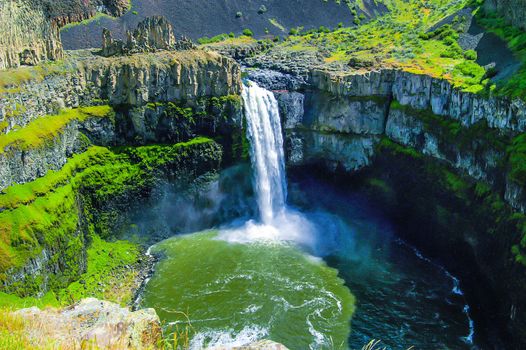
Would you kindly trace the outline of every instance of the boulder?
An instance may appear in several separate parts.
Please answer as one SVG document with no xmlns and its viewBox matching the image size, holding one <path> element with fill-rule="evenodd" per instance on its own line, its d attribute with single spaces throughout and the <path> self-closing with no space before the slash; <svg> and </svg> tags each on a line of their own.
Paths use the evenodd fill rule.
<svg viewBox="0 0 526 350">
<path fill-rule="evenodd" d="M 144 309 L 133 312 L 117 304 L 92 298 L 87 298 L 72 306 L 59 310 L 51 309 L 41 310 L 35 307 L 20 310 L 15 313 L 26 321 L 27 333 L 31 342 L 38 346 L 45 346 L 46 340 L 51 340 L 59 348 L 74 348 L 86 346 L 95 346 L 102 349 L 112 348 L 127 349 L 149 349 L 156 348 L 162 339 L 162 332 L 159 318 L 154 309 Z"/>
</svg>

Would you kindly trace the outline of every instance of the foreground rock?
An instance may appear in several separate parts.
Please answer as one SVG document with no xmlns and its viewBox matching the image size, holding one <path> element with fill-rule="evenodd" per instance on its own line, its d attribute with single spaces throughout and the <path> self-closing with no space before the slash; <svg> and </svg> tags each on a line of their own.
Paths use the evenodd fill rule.
<svg viewBox="0 0 526 350">
<path fill-rule="evenodd" d="M 27 323 L 26 329 L 28 336 L 36 346 L 46 346 L 45 342 L 51 338 L 56 348 L 82 348 L 86 345 L 104 349 L 110 348 L 117 349 L 149 349 L 156 348 L 162 339 L 162 332 L 159 318 L 154 309 L 144 309 L 133 312 L 116 304 L 92 298 L 88 298 L 73 306 L 60 310 L 41 310 L 35 307 L 17 311 L 16 314 L 22 317 Z"/>
</svg>

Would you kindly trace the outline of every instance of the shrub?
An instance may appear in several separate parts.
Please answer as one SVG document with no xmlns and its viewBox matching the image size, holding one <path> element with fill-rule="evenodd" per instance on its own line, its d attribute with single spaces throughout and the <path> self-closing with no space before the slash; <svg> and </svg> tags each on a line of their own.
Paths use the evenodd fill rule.
<svg viewBox="0 0 526 350">
<path fill-rule="evenodd" d="M 475 61 L 477 58 L 477 52 L 474 50 L 467 50 L 464 54 L 465 59 Z"/>
<path fill-rule="evenodd" d="M 252 31 L 251 30 L 247 28 L 248 29 L 244 29 L 242 32 L 243 35 L 251 37 L 254 35 Z"/>
</svg>

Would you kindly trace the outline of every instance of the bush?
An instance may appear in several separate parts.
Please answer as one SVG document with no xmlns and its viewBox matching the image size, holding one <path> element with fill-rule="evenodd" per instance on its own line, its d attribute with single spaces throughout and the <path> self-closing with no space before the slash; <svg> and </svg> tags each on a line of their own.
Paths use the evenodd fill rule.
<svg viewBox="0 0 526 350">
<path fill-rule="evenodd" d="M 247 28 L 248 29 L 244 29 L 242 32 L 243 35 L 251 37 L 254 35 L 252 31 L 251 30 Z"/>
<path fill-rule="evenodd" d="M 477 58 L 477 52 L 474 50 L 467 50 L 464 54 L 465 59 L 475 61 Z"/>
</svg>

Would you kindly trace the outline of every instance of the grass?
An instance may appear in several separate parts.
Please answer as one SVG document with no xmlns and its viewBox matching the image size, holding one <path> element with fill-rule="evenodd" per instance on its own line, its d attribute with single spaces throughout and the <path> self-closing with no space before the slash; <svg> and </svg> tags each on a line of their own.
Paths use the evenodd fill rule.
<svg viewBox="0 0 526 350">
<path fill-rule="evenodd" d="M 56 137 L 65 129 L 67 125 L 73 121 L 83 122 L 90 118 L 109 118 L 114 121 L 114 110 L 109 106 L 94 106 L 90 107 L 83 107 L 75 109 L 62 110 L 58 115 L 50 115 L 35 119 L 23 128 L 12 131 L 8 134 L 0 135 L 0 154 L 5 153 L 7 148 L 14 148 L 18 150 L 26 150 L 41 147 Z"/>
<path fill-rule="evenodd" d="M 140 251 L 137 245 L 127 241 L 122 241 L 108 242 L 95 235 L 87 252 L 87 271 L 80 276 L 79 280 L 72 283 L 66 288 L 62 289 L 58 294 L 58 299 L 61 303 L 66 305 L 80 300 L 87 297 L 93 297 L 118 303 L 124 306 L 132 302 L 133 292 L 138 276 L 138 269 L 133 267 L 137 265 L 140 255 Z"/>
<path fill-rule="evenodd" d="M 143 192 L 153 185 L 154 177 L 158 170 L 183 168 L 189 159 L 206 161 L 219 156 L 214 141 L 204 138 L 198 138 L 185 143 L 163 146 L 159 145 L 120 149 L 116 152 L 103 147 L 91 147 L 85 153 L 73 156 L 60 171 L 49 171 L 45 176 L 29 183 L 8 187 L 0 196 L 0 277 L 0 281 L 5 280 L 10 269 L 24 266 L 29 259 L 38 257 L 44 247 L 51 248 L 59 253 L 52 256 L 61 267 L 62 274 L 49 275 L 48 286 L 56 292 L 74 280 L 78 280 L 81 274 L 82 251 L 85 245 L 84 235 L 78 231 L 82 220 L 87 237 L 98 235 L 103 238 L 109 237 L 116 216 L 120 211 L 116 208 L 106 211 L 108 204 L 129 196 L 140 197 Z M 6 287 L 5 291 L 23 296 L 33 295 L 40 287 L 43 278 L 38 275 L 28 275 L 26 279 Z M 70 291 L 73 297 L 79 293 L 80 287 Z"/>
<path fill-rule="evenodd" d="M 489 91 L 492 85 L 484 69 L 475 62 L 476 56 L 472 50 L 463 51 L 457 41 L 464 22 L 462 18 L 455 18 L 452 23 L 433 31 L 429 30 L 439 21 L 471 4 L 470 0 L 435 0 L 423 2 L 418 0 L 385 0 L 383 2 L 389 11 L 385 14 L 354 27 L 342 28 L 330 31 L 323 27 L 304 32 L 301 28 L 293 28 L 288 38 L 276 47 L 276 50 L 287 50 L 293 52 L 316 50 L 323 54 L 325 65 L 339 65 L 340 69 L 350 62 L 356 72 L 367 71 L 373 68 L 394 68 L 447 80 L 457 88 L 467 92 L 480 93 Z"/>
</svg>

